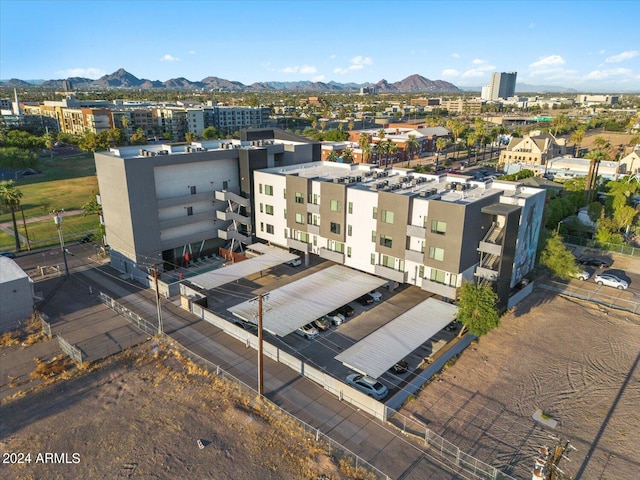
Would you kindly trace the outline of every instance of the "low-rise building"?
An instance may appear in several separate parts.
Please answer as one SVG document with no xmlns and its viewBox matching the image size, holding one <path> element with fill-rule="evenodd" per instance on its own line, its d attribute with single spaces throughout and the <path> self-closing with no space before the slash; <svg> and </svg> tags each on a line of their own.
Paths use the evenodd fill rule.
<svg viewBox="0 0 640 480">
<path fill-rule="evenodd" d="M 407 283 L 454 300 L 463 281 L 479 277 L 493 284 L 504 307 L 510 293 L 533 267 L 545 198 L 545 191 L 511 182 L 480 182 L 461 175 L 438 175 L 418 174 L 408 169 L 380 169 L 370 165 L 317 162 L 283 168 L 271 168 L 254 171 L 254 182 L 258 187 L 254 200 L 256 215 L 256 236 L 267 242 L 324 258 L 402 284 Z"/>
<path fill-rule="evenodd" d="M 500 153 L 499 164 L 505 166 L 515 163 L 538 165 L 545 165 L 549 159 L 555 158 L 566 154 L 566 141 L 563 139 L 556 139 L 553 135 L 537 131 L 533 131 L 529 134 L 521 138 L 517 137 L 512 137 L 507 148 Z"/>
<path fill-rule="evenodd" d="M 0 332 L 13 329 L 19 326 L 20 323 L 27 319 L 33 314 L 34 304 L 34 293 L 33 282 L 29 276 L 22 270 L 14 260 L 0 255 Z"/>
</svg>

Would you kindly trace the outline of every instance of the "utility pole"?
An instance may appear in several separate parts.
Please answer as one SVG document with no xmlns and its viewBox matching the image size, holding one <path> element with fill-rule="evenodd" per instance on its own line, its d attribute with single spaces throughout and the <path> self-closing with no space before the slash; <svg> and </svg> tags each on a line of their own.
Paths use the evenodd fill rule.
<svg viewBox="0 0 640 480">
<path fill-rule="evenodd" d="M 263 360 L 263 299 L 268 297 L 268 293 L 265 294 L 260 294 L 255 298 L 251 301 L 255 301 L 257 298 L 258 306 L 258 315 L 257 313 L 258 321 L 258 392 L 261 397 L 264 393 L 264 386 L 263 375 L 264 371 Z"/>
<path fill-rule="evenodd" d="M 65 267 L 65 274 L 67 279 L 69 279 L 69 271 L 64 243 L 63 237 L 62 228 L 61 229 L 63 218 L 59 215 L 59 211 L 54 210 L 54 222 L 57 226 L 62 253 Z"/>
<path fill-rule="evenodd" d="M 571 478 L 564 473 L 558 466 L 562 459 L 570 460 L 565 454 L 569 449 L 576 450 L 571 444 L 569 440 L 562 441 L 556 437 L 556 445 L 551 449 L 545 446 L 540 448 L 539 453 L 543 456 L 535 459 L 535 466 L 532 475 L 532 480 L 560 480 L 566 478 Z"/>
<path fill-rule="evenodd" d="M 153 264 L 153 272 L 155 284 L 156 298 L 157 306 L 158 328 L 158 335 L 162 335 L 163 331 L 162 310 L 160 300 L 160 296 L 158 278 L 157 264 Z"/>
</svg>

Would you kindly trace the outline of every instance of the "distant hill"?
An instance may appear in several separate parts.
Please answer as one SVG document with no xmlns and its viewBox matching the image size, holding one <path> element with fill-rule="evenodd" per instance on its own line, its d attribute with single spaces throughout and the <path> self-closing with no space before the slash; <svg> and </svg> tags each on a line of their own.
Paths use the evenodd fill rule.
<svg viewBox="0 0 640 480">
<path fill-rule="evenodd" d="M 196 89 L 263 92 L 268 91 L 349 92 L 357 92 L 361 87 L 373 85 L 369 82 L 362 84 L 351 83 L 343 84 L 332 81 L 327 83 L 306 81 L 289 82 L 267 81 L 245 85 L 240 82 L 227 80 L 213 76 L 209 76 L 199 81 L 194 82 L 182 77 L 171 79 L 164 82 L 154 80 L 140 79 L 122 68 L 115 72 L 95 80 L 79 77 L 44 81 L 39 85 L 15 79 L 4 82 L 0 82 L 0 86 L 25 88 L 38 86 L 44 88 L 60 90 L 64 89 L 64 81 L 70 81 L 73 90 L 92 89 L 178 89 L 191 90 Z M 454 84 L 440 80 L 433 81 L 419 75 L 414 74 L 398 82 L 389 83 L 384 79 L 375 84 L 381 92 L 442 93 L 453 93 L 462 92 Z"/>
</svg>

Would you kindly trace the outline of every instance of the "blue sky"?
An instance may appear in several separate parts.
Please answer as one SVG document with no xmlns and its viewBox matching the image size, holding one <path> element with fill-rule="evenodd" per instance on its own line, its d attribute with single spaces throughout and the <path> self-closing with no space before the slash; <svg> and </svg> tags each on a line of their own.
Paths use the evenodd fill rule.
<svg viewBox="0 0 640 480">
<path fill-rule="evenodd" d="M 126 2 L 106 0 L 63 1 L 0 0 L 0 78 L 49 79 L 77 76 L 96 78 L 123 68 L 139 78 L 163 81 L 181 76 L 196 82 L 210 75 L 247 84 L 260 81 L 287 81 L 308 80 L 346 82 L 398 81 L 415 73 L 433 80 L 445 80 L 462 87 L 486 85 L 493 71 L 517 71 L 518 83 L 565 86 L 585 91 L 640 91 L 640 38 L 637 31 L 640 3 L 634 0 L 584 1 L 401 1 L 352 0 L 340 1 L 291 0 L 287 1 L 172 1 L 130 0 Z"/>
</svg>

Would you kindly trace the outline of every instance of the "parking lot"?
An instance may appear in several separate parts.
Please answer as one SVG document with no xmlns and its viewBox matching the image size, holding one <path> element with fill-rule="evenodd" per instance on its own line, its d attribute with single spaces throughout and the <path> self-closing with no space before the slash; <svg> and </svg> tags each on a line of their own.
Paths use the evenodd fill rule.
<svg viewBox="0 0 640 480">
<path fill-rule="evenodd" d="M 341 353 L 378 329 L 427 299 L 433 295 L 413 286 L 401 286 L 393 291 L 386 287 L 376 289 L 382 296 L 381 300 L 364 306 L 355 299 L 347 304 L 354 310 L 353 316 L 347 316 L 342 324 L 337 326 L 332 324 L 324 331 L 319 330 L 317 337 L 311 340 L 293 333 L 280 337 L 264 332 L 265 340 L 336 378 L 343 380 L 353 371 L 334 358 Z M 308 267 L 281 265 L 268 272 L 264 272 L 215 289 L 208 293 L 208 308 L 221 317 L 235 323 L 239 321 L 228 309 L 260 294 L 264 294 L 299 280 L 334 265 L 314 257 Z M 408 365 L 407 372 L 398 374 L 388 370 L 379 380 L 390 390 L 389 398 L 406 384 L 423 360 L 431 356 L 458 333 L 444 329 L 404 358 Z M 265 297 L 263 309 L 269 309 L 269 298 Z"/>
</svg>

